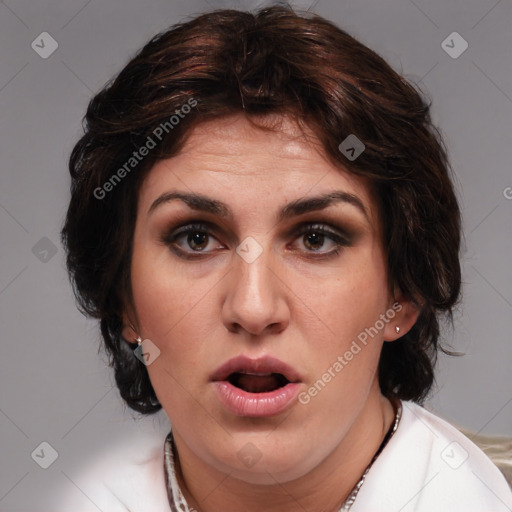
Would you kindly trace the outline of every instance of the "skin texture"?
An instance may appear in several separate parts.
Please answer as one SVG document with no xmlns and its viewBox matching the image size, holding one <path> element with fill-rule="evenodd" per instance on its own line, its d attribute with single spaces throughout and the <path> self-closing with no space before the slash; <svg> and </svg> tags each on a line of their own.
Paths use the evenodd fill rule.
<svg viewBox="0 0 512 512">
<path fill-rule="evenodd" d="M 155 164 L 140 189 L 131 272 L 134 306 L 126 311 L 125 318 L 143 339 L 149 339 L 160 349 L 160 356 L 147 368 L 155 391 L 171 422 L 179 457 L 179 480 L 189 505 L 202 512 L 260 511 L 337 510 L 372 458 L 395 417 L 391 403 L 380 394 L 376 371 L 382 344 L 405 334 L 413 326 L 419 311 L 388 287 L 385 251 L 381 241 L 381 225 L 375 201 L 366 182 L 327 161 L 312 133 L 304 135 L 291 119 L 278 117 L 280 131 L 263 131 L 249 124 L 243 115 L 202 123 L 193 130 L 180 154 Z M 289 364 L 301 374 L 303 391 L 307 391 L 350 347 L 359 334 L 378 320 L 398 300 L 402 308 L 307 405 L 296 401 L 285 412 L 271 418 L 246 418 L 225 411 L 210 380 L 212 372 L 229 359 L 242 354 L 255 358 L 269 354 Z M 280 221 L 276 215 L 287 202 L 338 190 L 357 196 L 367 213 L 346 201 Z M 232 219 L 195 210 L 179 200 L 166 201 L 148 214 L 152 202 L 168 191 L 196 192 L 223 202 L 232 210 Z M 347 238 L 337 255 L 326 257 L 338 246 L 326 235 L 297 234 L 296 227 L 304 223 L 321 224 Z M 259 242 L 263 252 L 250 264 L 238 255 L 235 248 L 249 235 Z M 168 235 L 187 223 L 209 222 L 210 235 L 185 235 L 170 243 Z M 257 463 L 247 468 L 239 454 L 245 451 L 250 442 L 261 456 Z M 183 259 L 172 248 L 177 246 L 198 259 Z M 128 327 L 123 333 L 126 339 L 134 339 L 135 335 Z"/>
</svg>

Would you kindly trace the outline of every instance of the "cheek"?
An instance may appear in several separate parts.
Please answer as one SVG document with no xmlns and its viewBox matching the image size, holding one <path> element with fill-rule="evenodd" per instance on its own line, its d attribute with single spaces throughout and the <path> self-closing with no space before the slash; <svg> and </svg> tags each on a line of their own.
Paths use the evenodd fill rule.
<svg viewBox="0 0 512 512">
<path fill-rule="evenodd" d="M 320 291 L 318 283 L 305 280 L 301 283 L 303 303 L 307 305 L 303 313 L 309 315 L 314 321 L 319 333 L 326 333 L 322 338 L 326 346 L 327 352 L 343 350 L 362 332 L 366 329 L 374 326 L 380 315 L 386 311 L 388 297 L 385 267 L 381 258 L 368 257 L 360 259 L 352 265 L 338 270 L 337 275 L 332 275 L 330 279 L 322 279 Z M 317 344 L 319 338 L 313 338 Z"/>
<path fill-rule="evenodd" d="M 191 391 L 199 384 L 196 377 L 199 373 L 198 361 L 208 361 L 210 356 L 207 350 L 219 329 L 219 325 L 213 325 L 211 312 L 215 310 L 214 296 L 211 283 L 201 280 L 190 280 L 183 272 L 169 264 L 169 257 L 161 254 L 155 257 L 150 250 L 134 252 L 132 263 L 132 289 L 142 336 L 151 340 L 160 349 L 160 356 L 148 369 L 154 387 L 158 396 L 164 388 L 166 393 L 174 393 L 173 389 L 180 387 L 171 385 L 174 380 Z"/>
<path fill-rule="evenodd" d="M 208 290 L 207 285 L 203 280 L 190 280 L 179 266 L 172 263 L 167 247 L 156 247 L 148 241 L 142 240 L 136 246 L 132 259 L 131 274 L 132 287 L 135 304 L 143 333 L 147 337 L 153 337 L 155 341 L 161 342 L 170 337 L 175 337 L 174 332 L 193 327 L 201 328 L 201 325 L 190 320 L 201 306 L 201 302 Z"/>
<path fill-rule="evenodd" d="M 208 361 L 210 357 L 208 349 L 219 327 L 211 324 L 211 317 L 213 294 L 209 295 L 208 291 L 211 287 L 199 280 L 191 285 L 191 281 L 178 271 L 162 262 L 166 259 L 151 258 L 149 251 L 134 252 L 132 267 L 132 288 L 142 336 L 151 340 L 160 350 L 159 357 L 147 367 L 151 382 L 157 396 L 171 420 L 189 422 L 202 411 L 196 410 L 197 404 L 190 396 L 200 396 L 206 373 L 200 366 L 200 361 Z M 174 418 L 175 411 L 180 411 L 180 419 Z"/>
<path fill-rule="evenodd" d="M 379 329 L 377 333 L 372 329 L 386 309 L 385 294 L 378 291 L 378 285 L 367 276 L 363 279 L 352 273 L 352 278 L 330 283 L 321 294 L 311 294 L 310 308 L 315 311 L 317 318 L 306 327 L 305 337 L 307 341 L 307 361 L 310 370 L 307 376 L 307 381 L 301 401 L 308 413 L 304 421 L 322 432 L 327 424 L 334 431 L 338 430 L 340 417 L 345 417 L 347 411 L 356 412 L 364 402 L 375 382 L 383 340 L 383 331 Z"/>
</svg>

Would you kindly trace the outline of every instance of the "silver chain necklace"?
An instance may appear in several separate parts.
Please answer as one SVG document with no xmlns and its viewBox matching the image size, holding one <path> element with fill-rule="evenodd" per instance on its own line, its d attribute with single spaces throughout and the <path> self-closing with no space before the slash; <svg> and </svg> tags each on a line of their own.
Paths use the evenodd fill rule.
<svg viewBox="0 0 512 512">
<path fill-rule="evenodd" d="M 364 472 L 362 476 L 353 489 L 339 510 L 339 512 L 347 512 L 352 506 L 357 496 L 359 491 L 363 484 L 367 475 L 375 461 L 396 431 L 398 427 L 401 418 L 402 410 L 401 401 L 398 404 L 394 422 L 384 438 L 382 443 Z"/>
</svg>

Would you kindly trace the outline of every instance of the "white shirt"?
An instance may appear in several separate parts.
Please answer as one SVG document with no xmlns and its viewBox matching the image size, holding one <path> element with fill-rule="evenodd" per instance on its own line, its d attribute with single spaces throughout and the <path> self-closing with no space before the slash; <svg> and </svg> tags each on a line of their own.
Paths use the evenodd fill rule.
<svg viewBox="0 0 512 512">
<path fill-rule="evenodd" d="M 482 450 L 449 423 L 412 402 L 402 401 L 403 415 L 397 430 L 371 468 L 350 512 L 504 512 L 512 512 L 512 492 L 503 475 Z"/>
<path fill-rule="evenodd" d="M 477 446 L 450 424 L 416 404 L 408 401 L 402 401 L 402 417 L 395 433 L 369 471 L 350 512 L 512 512 L 512 492 L 501 472 Z M 146 457 L 127 460 L 126 454 L 113 454 L 88 470 L 73 482 L 79 488 L 70 496 L 63 498 L 61 512 L 97 512 L 98 508 L 105 512 L 173 512 L 168 500 L 164 469 L 164 441 L 158 446 L 152 448 Z M 186 512 L 177 502 L 174 509 Z M 175 476 L 171 474 L 170 481 L 177 485 Z"/>
</svg>

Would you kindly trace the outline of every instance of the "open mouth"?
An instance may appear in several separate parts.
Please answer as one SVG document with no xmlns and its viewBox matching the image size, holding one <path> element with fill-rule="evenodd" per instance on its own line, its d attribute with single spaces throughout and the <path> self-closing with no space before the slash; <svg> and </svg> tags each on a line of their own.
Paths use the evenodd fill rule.
<svg viewBox="0 0 512 512">
<path fill-rule="evenodd" d="M 226 380 L 231 384 L 236 387 L 250 393 L 259 393 L 272 392 L 285 386 L 290 382 L 283 374 L 277 373 L 256 373 L 234 372 L 229 374 Z"/>
<path fill-rule="evenodd" d="M 236 416 L 258 418 L 263 418 L 275 416 L 283 412 L 294 404 L 302 386 L 304 380 L 300 373 L 287 363 L 269 355 L 264 355 L 258 358 L 253 358 L 242 354 L 227 361 L 211 374 L 210 380 L 214 385 L 219 400 L 225 411 Z"/>
</svg>

